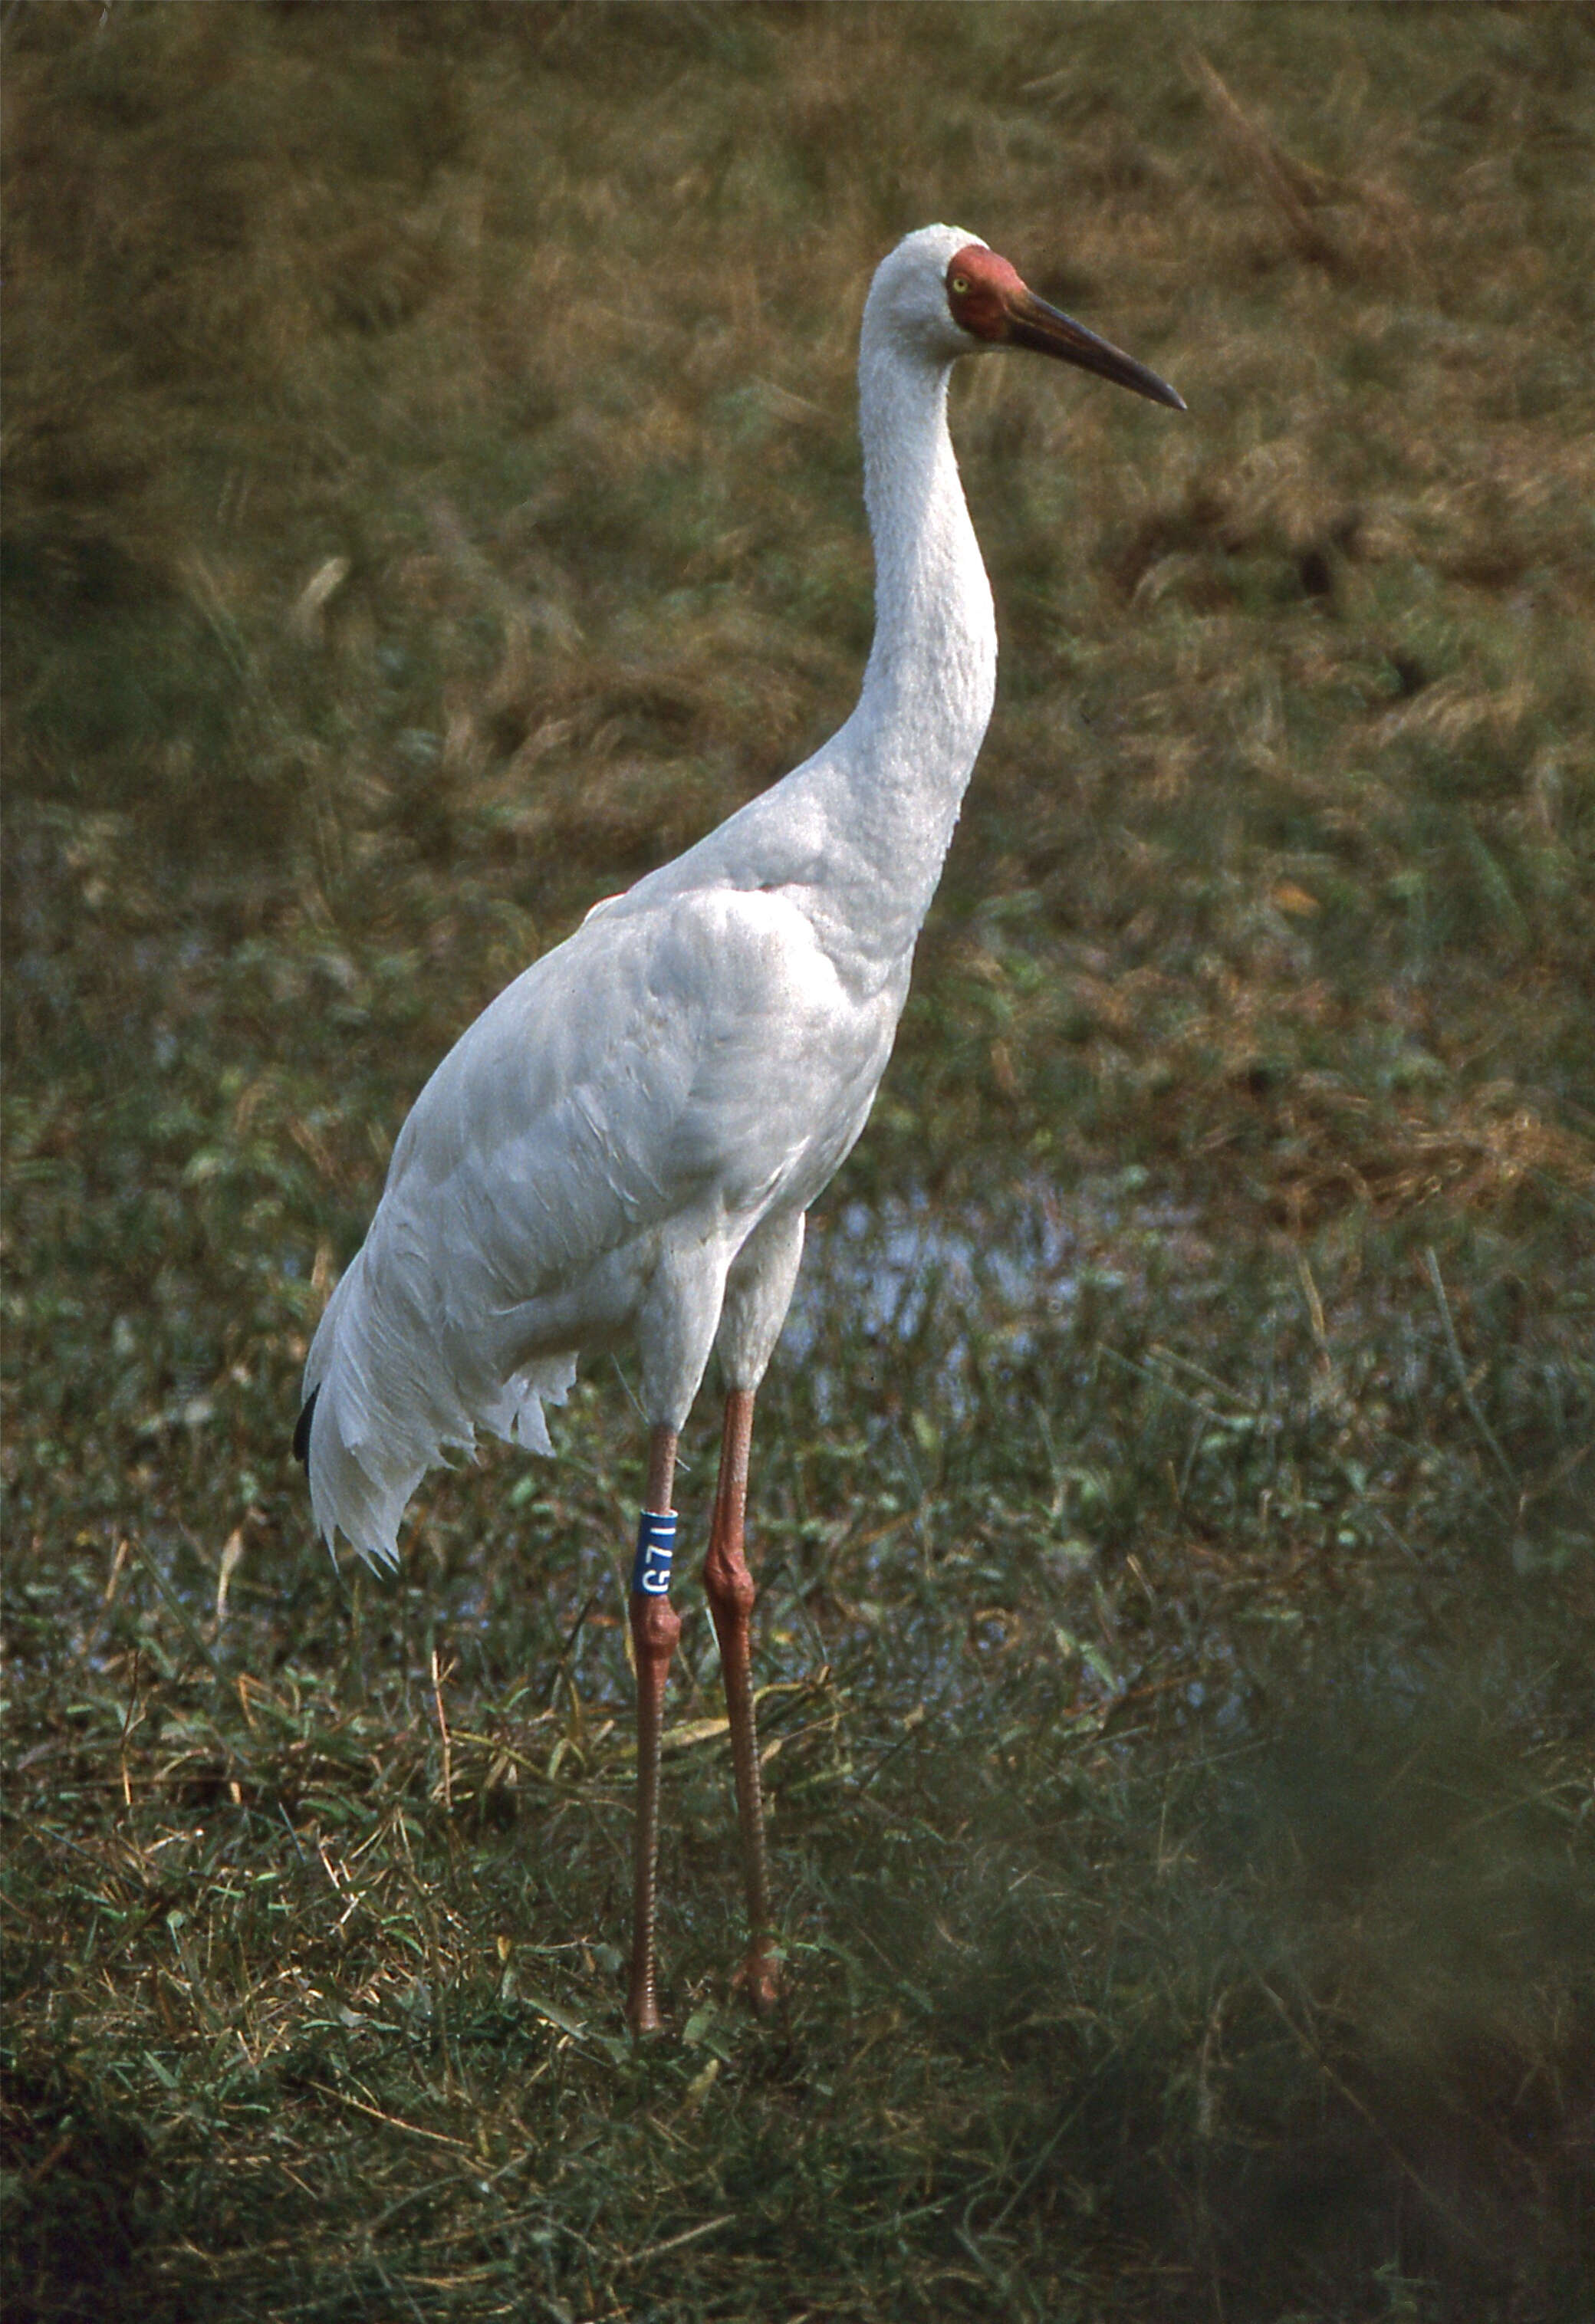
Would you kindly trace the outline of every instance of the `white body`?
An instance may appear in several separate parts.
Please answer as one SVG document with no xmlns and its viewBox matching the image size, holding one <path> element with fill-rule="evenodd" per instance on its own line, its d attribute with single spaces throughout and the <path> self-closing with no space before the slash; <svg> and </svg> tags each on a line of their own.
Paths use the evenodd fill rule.
<svg viewBox="0 0 1595 2324">
<path fill-rule="evenodd" d="M 470 1446 L 477 1428 L 548 1452 L 544 1402 L 562 1400 L 580 1356 L 635 1340 L 649 1424 L 680 1427 L 716 1342 L 730 1388 L 756 1388 L 779 1335 L 797 1275 L 806 1211 L 860 1136 L 888 1060 L 909 982 L 911 960 L 992 706 L 997 648 L 991 600 L 946 429 L 950 363 L 976 344 L 951 319 L 943 280 L 951 257 L 977 238 L 939 225 L 908 236 L 879 267 L 865 307 L 859 367 L 866 496 L 877 562 L 876 633 L 857 709 L 812 758 L 678 858 L 596 908 L 568 940 L 530 967 L 475 1022 L 429 1079 L 402 1130 L 368 1238 L 328 1304 L 305 1367 L 306 1396 L 318 1390 L 307 1457 L 315 1516 L 330 1545 L 340 1530 L 364 1556 L 392 1560 L 404 1506 L 443 1445 Z"/>
</svg>

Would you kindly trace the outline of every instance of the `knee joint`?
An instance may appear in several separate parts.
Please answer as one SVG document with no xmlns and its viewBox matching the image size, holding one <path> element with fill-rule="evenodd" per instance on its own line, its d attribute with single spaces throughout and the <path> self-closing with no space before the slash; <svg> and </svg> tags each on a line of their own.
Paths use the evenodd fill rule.
<svg viewBox="0 0 1595 2324">
<path fill-rule="evenodd" d="M 757 1592 L 752 1578 L 744 1563 L 733 1566 L 711 1555 L 705 1567 L 705 1586 L 713 1607 L 717 1610 L 744 1618 L 751 1613 Z"/>
</svg>

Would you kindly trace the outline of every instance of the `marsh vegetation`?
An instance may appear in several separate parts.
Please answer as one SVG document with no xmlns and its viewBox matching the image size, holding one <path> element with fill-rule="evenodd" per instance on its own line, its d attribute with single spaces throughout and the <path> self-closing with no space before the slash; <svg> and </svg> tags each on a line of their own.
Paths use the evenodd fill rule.
<svg viewBox="0 0 1595 2324">
<path fill-rule="evenodd" d="M 5 1693 L 3 2182 L 8 2315 L 42 2319 L 1027 2318 L 1096 2324 L 1567 2324 L 1595 2308 L 1595 26 L 1587 9 L 18 6 L 6 11 Z M 407 1106 L 438 1056 L 515 969 L 795 761 L 849 708 L 869 639 L 851 379 L 869 271 L 903 230 L 949 217 L 1006 251 L 1037 288 L 1174 380 L 1188 422 L 1022 365 L 984 365 L 956 389 L 954 425 L 1002 638 L 999 702 L 873 1126 L 816 1219 L 807 1286 L 761 1406 L 755 1544 L 769 1788 L 792 2000 L 774 2025 L 750 2021 L 726 1987 L 738 1952 L 734 1835 L 712 1634 L 689 1586 L 666 1802 L 663 1932 L 673 2038 L 639 2052 L 623 2037 L 631 1730 L 622 1587 L 642 1452 L 625 1380 L 581 1384 L 539 1465 L 500 1451 L 427 1483 L 396 1581 L 334 1572 L 289 1455 L 299 1369 L 327 1286 L 357 1245 Z M 686 1439 L 685 1517 L 702 1526 L 715 1415 Z"/>
</svg>

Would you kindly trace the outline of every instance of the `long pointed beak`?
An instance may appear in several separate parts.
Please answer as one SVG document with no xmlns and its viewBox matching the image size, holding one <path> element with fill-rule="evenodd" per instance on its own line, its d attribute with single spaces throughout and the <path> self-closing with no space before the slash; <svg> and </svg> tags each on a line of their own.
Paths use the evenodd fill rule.
<svg viewBox="0 0 1595 2324">
<path fill-rule="evenodd" d="M 1013 293 L 1006 302 L 1008 343 L 1056 358 L 1102 376 L 1166 407 L 1184 411 L 1187 407 L 1176 391 L 1156 374 L 1065 314 L 1025 290 Z"/>
</svg>

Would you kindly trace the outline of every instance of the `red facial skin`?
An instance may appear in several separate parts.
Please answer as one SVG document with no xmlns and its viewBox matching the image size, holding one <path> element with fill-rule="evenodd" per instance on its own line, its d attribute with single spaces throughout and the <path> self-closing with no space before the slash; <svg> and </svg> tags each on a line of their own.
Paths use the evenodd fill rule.
<svg viewBox="0 0 1595 2324">
<path fill-rule="evenodd" d="M 959 326 L 978 338 L 996 344 L 1008 337 L 1010 308 L 1013 300 L 1028 296 L 1026 284 L 1010 263 L 983 245 L 973 243 L 956 253 L 948 265 L 945 277 L 949 310 Z M 962 292 L 954 287 L 960 281 L 968 285 Z"/>
<path fill-rule="evenodd" d="M 1161 404 L 1183 410 L 1186 407 L 1176 391 L 1144 365 L 1031 292 L 1010 263 L 980 244 L 970 244 L 954 254 L 944 279 L 951 318 L 968 335 L 987 344 L 1019 346 L 1060 360 L 1107 379 Z"/>
</svg>

